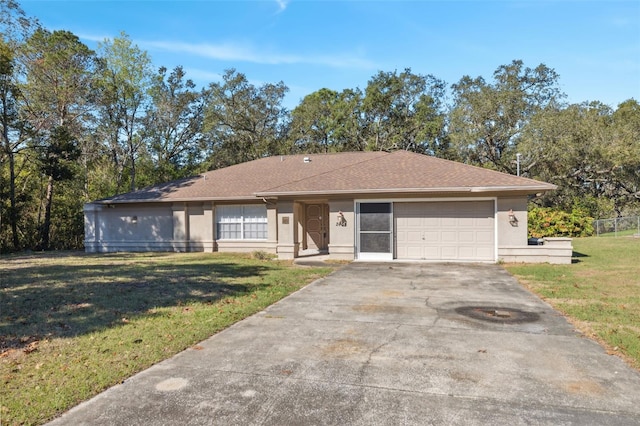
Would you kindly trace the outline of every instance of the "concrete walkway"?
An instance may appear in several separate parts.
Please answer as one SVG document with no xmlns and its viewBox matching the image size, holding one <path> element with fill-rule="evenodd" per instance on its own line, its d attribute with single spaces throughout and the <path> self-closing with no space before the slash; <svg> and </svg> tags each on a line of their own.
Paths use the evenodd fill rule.
<svg viewBox="0 0 640 426">
<path fill-rule="evenodd" d="M 519 424 L 640 425 L 640 374 L 590 340 L 577 334 L 561 315 L 527 291 L 498 265 L 386 264 L 354 263 L 315 283 L 258 314 L 235 325 L 200 344 L 125 381 L 58 418 L 51 425 L 455 425 Z"/>
</svg>

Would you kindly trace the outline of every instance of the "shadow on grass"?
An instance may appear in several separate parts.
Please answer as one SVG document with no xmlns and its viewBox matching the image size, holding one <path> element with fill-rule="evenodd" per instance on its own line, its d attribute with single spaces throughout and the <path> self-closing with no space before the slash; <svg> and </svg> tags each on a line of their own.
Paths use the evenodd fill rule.
<svg viewBox="0 0 640 426">
<path fill-rule="evenodd" d="M 198 260 L 175 264 L 145 260 L 124 262 L 122 257 L 114 259 L 107 256 L 102 259 L 92 258 L 69 265 L 28 265 L 0 270 L 1 291 L 0 296 L 0 352 L 9 349 L 20 349 L 35 340 L 58 337 L 71 337 L 125 324 L 131 318 L 141 315 L 150 315 L 154 308 L 180 306 L 194 302 L 213 303 L 222 298 L 249 293 L 263 286 L 257 278 L 267 272 L 269 265 L 253 265 L 220 261 Z"/>
<path fill-rule="evenodd" d="M 589 255 L 582 253 L 574 251 L 573 250 L 572 257 L 572 264 L 580 263 L 583 261 L 579 258 L 591 257 Z"/>
</svg>

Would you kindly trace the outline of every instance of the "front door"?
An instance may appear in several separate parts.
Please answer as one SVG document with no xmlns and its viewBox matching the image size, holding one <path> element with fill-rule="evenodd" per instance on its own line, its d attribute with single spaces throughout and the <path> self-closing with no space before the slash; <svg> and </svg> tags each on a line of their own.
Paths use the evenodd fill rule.
<svg viewBox="0 0 640 426">
<path fill-rule="evenodd" d="M 308 204 L 305 211 L 306 223 L 305 222 L 306 238 L 306 249 L 323 251 L 328 249 L 328 223 L 329 219 L 328 208 L 327 204 Z"/>
</svg>

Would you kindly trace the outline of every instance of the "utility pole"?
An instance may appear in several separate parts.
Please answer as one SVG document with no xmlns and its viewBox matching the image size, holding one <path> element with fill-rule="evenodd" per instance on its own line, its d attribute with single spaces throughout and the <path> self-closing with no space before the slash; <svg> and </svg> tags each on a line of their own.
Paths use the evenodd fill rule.
<svg viewBox="0 0 640 426">
<path fill-rule="evenodd" d="M 520 158 L 522 154 L 520 153 L 516 153 L 517 163 L 517 176 L 520 176 Z"/>
</svg>

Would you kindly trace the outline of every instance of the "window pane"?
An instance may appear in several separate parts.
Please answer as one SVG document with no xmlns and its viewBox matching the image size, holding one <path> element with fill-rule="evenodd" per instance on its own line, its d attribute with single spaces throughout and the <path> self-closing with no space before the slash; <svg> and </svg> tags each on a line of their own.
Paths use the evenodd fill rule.
<svg viewBox="0 0 640 426">
<path fill-rule="evenodd" d="M 360 206 L 359 222 L 361 231 L 391 231 L 391 203 L 361 203 Z"/>
<path fill-rule="evenodd" d="M 236 223 L 219 223 L 218 226 L 218 239 L 241 239 L 241 225 Z"/>
<path fill-rule="evenodd" d="M 267 239 L 267 223 L 244 223 L 244 239 Z"/>
<path fill-rule="evenodd" d="M 265 205 L 232 205 L 230 206 L 217 206 L 216 211 L 218 230 L 218 239 L 267 239 L 267 210 Z"/>
<path fill-rule="evenodd" d="M 390 253 L 390 241 L 391 233 L 365 233 L 360 235 L 360 252 L 373 253 Z"/>
<path fill-rule="evenodd" d="M 249 206 L 244 206 L 243 210 L 243 214 L 245 222 L 267 222 L 267 217 L 266 206 L 262 205 L 247 205 Z"/>
<path fill-rule="evenodd" d="M 242 206 L 220 206 L 216 208 L 218 220 L 218 223 L 228 223 L 241 222 L 242 218 Z"/>
<path fill-rule="evenodd" d="M 391 203 L 360 203 L 360 213 L 391 213 Z"/>
</svg>

